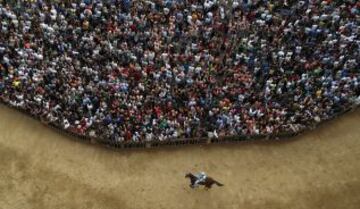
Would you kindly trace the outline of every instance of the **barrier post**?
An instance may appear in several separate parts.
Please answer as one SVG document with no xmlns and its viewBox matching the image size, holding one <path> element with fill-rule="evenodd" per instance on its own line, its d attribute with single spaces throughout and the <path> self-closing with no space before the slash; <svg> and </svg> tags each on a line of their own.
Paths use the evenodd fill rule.
<svg viewBox="0 0 360 209">
<path fill-rule="evenodd" d="M 96 144 L 97 142 L 97 140 L 95 138 L 91 137 L 90 140 L 91 145 L 92 144 Z"/>
</svg>

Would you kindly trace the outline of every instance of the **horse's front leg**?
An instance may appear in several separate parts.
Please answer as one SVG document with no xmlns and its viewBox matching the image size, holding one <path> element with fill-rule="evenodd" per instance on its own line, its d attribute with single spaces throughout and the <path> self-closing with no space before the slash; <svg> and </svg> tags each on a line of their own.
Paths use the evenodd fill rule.
<svg viewBox="0 0 360 209">
<path fill-rule="evenodd" d="M 194 189 L 199 186 L 196 184 L 194 183 L 196 182 L 191 182 L 189 186 L 193 189 Z"/>
</svg>

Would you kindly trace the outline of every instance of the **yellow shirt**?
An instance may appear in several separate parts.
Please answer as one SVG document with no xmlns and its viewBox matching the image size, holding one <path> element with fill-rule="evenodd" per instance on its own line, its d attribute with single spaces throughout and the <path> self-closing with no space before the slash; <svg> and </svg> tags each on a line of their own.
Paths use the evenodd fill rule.
<svg viewBox="0 0 360 209">
<path fill-rule="evenodd" d="M 14 87 L 18 87 L 20 85 L 20 81 L 13 81 L 13 85 Z"/>
<path fill-rule="evenodd" d="M 321 97 L 322 93 L 321 89 L 320 91 L 319 89 L 316 93 L 316 95 L 318 98 Z"/>
</svg>

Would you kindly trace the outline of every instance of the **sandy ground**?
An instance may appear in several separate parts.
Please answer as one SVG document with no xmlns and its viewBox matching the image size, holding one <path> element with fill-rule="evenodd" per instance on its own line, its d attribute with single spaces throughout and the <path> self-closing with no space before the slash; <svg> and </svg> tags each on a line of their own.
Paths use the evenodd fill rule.
<svg viewBox="0 0 360 209">
<path fill-rule="evenodd" d="M 231 145 L 193 146 L 188 147 L 144 150 L 121 150 L 117 152 L 102 147 L 76 142 L 47 128 L 38 122 L 9 108 L 0 105 L 0 209 L 55 209 L 59 208 L 74 209 L 170 209 L 174 208 L 195 209 L 211 208 L 256 209 L 334 209 L 344 208 L 349 209 L 360 209 L 360 110 L 348 114 L 322 126 L 316 130 L 286 142 L 262 142 Z M 203 170 L 224 184 L 223 188 L 215 187 L 208 192 L 203 189 L 191 190 L 188 186 L 189 182 L 183 176 L 188 171 L 195 171 Z"/>
</svg>

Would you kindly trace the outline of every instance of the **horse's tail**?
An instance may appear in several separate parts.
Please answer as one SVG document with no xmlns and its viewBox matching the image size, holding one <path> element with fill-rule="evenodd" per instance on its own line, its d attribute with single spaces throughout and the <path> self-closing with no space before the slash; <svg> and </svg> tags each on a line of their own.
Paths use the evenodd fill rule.
<svg viewBox="0 0 360 209">
<path fill-rule="evenodd" d="M 219 183 L 221 182 L 214 181 L 216 185 L 222 187 L 220 186 L 224 186 L 224 184 Z"/>
</svg>

